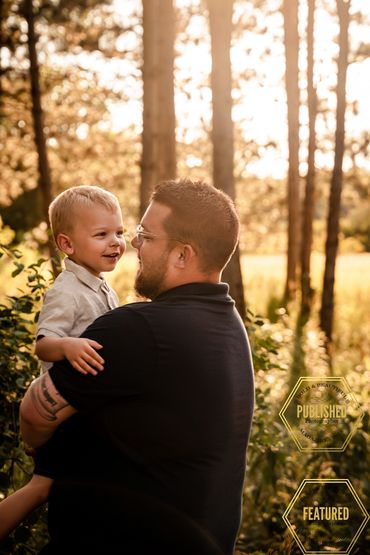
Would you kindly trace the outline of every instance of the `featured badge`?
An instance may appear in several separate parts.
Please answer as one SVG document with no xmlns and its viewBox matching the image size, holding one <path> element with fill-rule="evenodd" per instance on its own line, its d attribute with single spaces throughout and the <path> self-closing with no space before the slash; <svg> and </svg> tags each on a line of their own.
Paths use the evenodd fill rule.
<svg viewBox="0 0 370 555">
<path fill-rule="evenodd" d="M 320 554 L 329 553 L 339 555 L 349 554 L 354 546 L 370 517 L 352 485 L 348 479 L 305 479 L 296 492 L 283 516 L 284 521 L 304 555 L 309 554 Z"/>
</svg>

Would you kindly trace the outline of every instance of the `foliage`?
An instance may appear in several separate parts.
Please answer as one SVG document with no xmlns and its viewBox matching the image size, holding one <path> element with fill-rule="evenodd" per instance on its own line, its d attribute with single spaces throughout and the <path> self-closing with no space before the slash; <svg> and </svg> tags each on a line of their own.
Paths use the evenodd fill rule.
<svg viewBox="0 0 370 555">
<path fill-rule="evenodd" d="M 274 544 L 285 549 L 282 553 L 291 553 L 288 549 L 289 538 L 284 536 L 285 531 L 280 518 L 285 509 L 286 495 L 276 495 L 278 483 L 282 476 L 279 471 L 284 458 L 285 430 L 278 416 L 278 409 L 287 380 L 288 368 L 286 361 L 289 356 L 289 333 L 279 324 L 272 325 L 265 319 L 248 311 L 247 328 L 251 342 L 256 381 L 256 403 L 252 431 L 249 445 L 243 507 L 243 520 L 238 542 L 239 547 L 249 551 L 253 549 L 266 549 Z M 283 474 L 287 484 L 292 478 L 292 469 L 291 471 Z M 282 488 L 286 491 L 286 483 Z"/>
<path fill-rule="evenodd" d="M 251 553 L 258 549 L 269 555 L 299 555 L 300 551 L 281 518 L 301 482 L 308 478 L 349 478 L 365 507 L 370 505 L 370 470 L 368 464 L 370 453 L 370 429 L 369 417 L 366 413 L 361 426 L 356 432 L 343 453 L 317 452 L 300 453 L 290 438 L 278 415 L 291 388 L 290 381 L 295 371 L 296 343 L 298 339 L 301 351 L 300 375 L 327 375 L 330 371 L 322 334 L 311 321 L 304 325 L 294 327 L 294 319 L 280 309 L 280 318 L 273 325 L 267 320 L 249 313 L 247 327 L 251 340 L 256 379 L 256 404 L 252 433 L 249 446 L 244 495 L 243 519 L 238 542 L 239 549 Z M 360 404 L 365 408 L 369 402 L 366 392 L 362 393 L 368 372 L 364 375 L 365 368 L 361 367 L 361 371 L 344 372 Z M 367 552 L 370 540 L 370 531 L 361 535 L 354 548 L 354 553 L 358 554 Z M 336 375 L 342 375 L 340 364 L 335 364 Z"/>
<path fill-rule="evenodd" d="M 108 86 L 97 69 L 105 62 L 107 68 L 118 38 L 129 32 L 113 12 L 109 2 L 60 0 L 50 2 L 46 0 L 35 4 L 39 52 L 42 96 L 45 123 L 44 127 L 55 195 L 70 186 L 89 183 L 98 184 L 115 192 L 123 205 L 133 213 L 137 211 L 137 192 L 138 182 L 139 134 L 133 137 L 132 129 L 118 134 L 111 131 L 112 118 L 109 107 L 128 101 L 126 87 Z M 4 45 L 1 62 L 0 119 L 0 162 L 2 169 L 3 186 L 0 192 L 0 204 L 5 213 L 4 218 L 18 233 L 14 240 L 22 238 L 22 232 L 39 224 L 40 216 L 35 205 L 36 196 L 32 192 L 38 186 L 37 157 L 34 143 L 25 28 L 21 0 L 5 2 L 2 11 L 2 31 L 0 38 L 0 47 Z M 135 65 L 133 60 L 130 71 L 125 71 L 126 79 L 134 79 Z M 72 52 L 76 57 L 84 51 L 83 61 L 67 61 Z"/>
<path fill-rule="evenodd" d="M 29 384 L 39 373 L 38 361 L 33 353 L 34 327 L 39 302 L 47 284 L 45 278 L 39 271 L 44 261 L 41 259 L 36 263 L 25 266 L 22 262 L 20 252 L 0 244 L 0 257 L 11 257 L 14 267 L 12 278 L 23 272 L 26 277 L 26 291 L 22 291 L 17 295 L 9 296 L 4 304 L 0 304 L 0 494 L 3 499 L 27 482 L 32 472 L 33 462 L 25 453 L 20 443 L 18 417 L 20 402 Z M 37 553 L 46 539 L 45 513 L 41 510 L 31 515 L 0 547 L 0 554 Z"/>
<path fill-rule="evenodd" d="M 34 229 L 37 226 L 43 221 L 41 192 L 39 188 L 34 188 L 36 189 L 27 190 L 20 194 L 10 206 L 0 206 L 0 215 L 4 225 L 8 226 L 15 231 L 14 239 L 14 243 L 19 243 L 23 238 L 23 234 L 22 232 Z"/>
<path fill-rule="evenodd" d="M 72 185 L 96 183 L 117 193 L 127 213 L 137 213 L 140 172 L 140 123 L 133 124 L 132 113 L 141 111 L 141 3 L 134 1 L 118 3 L 125 6 L 121 14 L 109 1 L 40 0 L 35 4 L 46 138 L 55 194 Z M 235 26 L 233 38 L 233 82 L 235 170 L 238 188 L 238 206 L 246 233 L 242 234 L 243 252 L 284 252 L 286 228 L 285 181 L 266 177 L 285 156 L 284 149 L 285 140 L 275 134 L 285 123 L 284 108 L 280 108 L 283 79 L 280 70 L 283 59 L 281 25 L 274 2 L 261 0 L 250 4 L 235 2 Z M 2 44 L 4 48 L 1 64 L 2 81 L 1 94 L 0 159 L 3 186 L 0 192 L 0 204 L 8 206 L 21 194 L 20 220 L 29 224 L 31 210 L 24 211 L 23 194 L 37 185 L 37 160 L 33 138 L 25 29 L 21 0 L 3 1 Z M 207 34 L 207 14 L 203 3 L 187 2 L 177 7 L 176 80 L 178 159 L 179 174 L 209 179 L 212 167 L 209 136 L 211 124 L 208 63 L 203 63 L 202 72 L 186 60 L 189 52 L 201 60 L 210 43 Z M 320 117 L 325 118 L 318 133 L 318 155 L 329 159 L 333 145 L 333 104 L 325 93 L 321 99 Z M 351 129 L 346 130 L 349 156 L 359 172 L 369 152 L 368 132 L 355 132 Z M 318 167 L 316 221 L 325 219 L 328 175 L 323 177 Z M 351 173 L 346 171 L 346 186 L 343 192 L 343 211 L 354 202 L 359 203 L 356 189 L 359 178 L 349 179 Z M 366 27 L 365 14 L 354 16 L 351 33 L 356 44 L 363 33 L 355 30 Z M 317 81 L 329 92 L 333 76 L 330 65 Z M 324 226 L 315 235 L 314 248 L 324 249 Z M 258 161 L 264 163 L 265 169 L 260 178 L 255 177 L 253 169 Z M 255 103 L 266 105 L 266 118 L 256 121 L 261 115 Z M 358 100 L 353 100 L 353 118 L 360 120 Z M 364 168 L 364 191 L 368 196 L 368 175 Z M 272 113 L 270 103 L 273 99 L 276 104 Z M 236 63 L 236 50 L 241 61 Z"/>
</svg>

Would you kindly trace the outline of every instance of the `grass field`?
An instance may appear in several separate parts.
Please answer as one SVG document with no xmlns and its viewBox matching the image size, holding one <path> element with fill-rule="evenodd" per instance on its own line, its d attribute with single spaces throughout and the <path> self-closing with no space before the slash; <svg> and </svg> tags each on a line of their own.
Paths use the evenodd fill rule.
<svg viewBox="0 0 370 555">
<path fill-rule="evenodd" d="M 246 298 L 251 309 L 265 315 L 267 314 L 267 308 L 271 297 L 281 297 L 283 293 L 286 268 L 286 256 L 278 254 L 279 255 L 247 255 L 242 258 L 242 267 Z M 368 302 L 370 307 L 370 252 L 360 254 L 344 254 L 339 256 L 337 260 L 335 294 L 339 305 L 363 302 Z M 317 293 L 321 292 L 325 259 L 323 254 L 314 253 L 312 257 L 312 285 Z"/>
</svg>

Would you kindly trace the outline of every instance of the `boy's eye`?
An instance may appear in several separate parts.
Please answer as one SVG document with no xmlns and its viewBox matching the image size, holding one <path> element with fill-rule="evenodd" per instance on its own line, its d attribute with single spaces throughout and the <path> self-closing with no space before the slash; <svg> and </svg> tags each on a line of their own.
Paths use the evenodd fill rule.
<svg viewBox="0 0 370 555">
<path fill-rule="evenodd" d="M 95 235 L 97 237 L 105 237 L 106 235 L 106 233 L 104 232 L 100 232 Z"/>
</svg>

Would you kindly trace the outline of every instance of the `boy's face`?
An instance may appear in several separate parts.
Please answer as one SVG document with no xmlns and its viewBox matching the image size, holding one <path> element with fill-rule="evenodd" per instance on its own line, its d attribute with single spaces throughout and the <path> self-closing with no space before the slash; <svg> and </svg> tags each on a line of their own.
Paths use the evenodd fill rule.
<svg viewBox="0 0 370 555">
<path fill-rule="evenodd" d="M 112 271 L 121 257 L 125 250 L 126 245 L 123 233 L 123 227 L 122 216 L 118 208 L 112 211 L 100 205 L 95 205 L 92 207 L 85 207 L 79 210 L 75 218 L 72 231 L 67 234 L 60 234 L 58 243 L 62 250 L 76 263 L 84 267 L 96 277 L 102 272 Z"/>
</svg>

